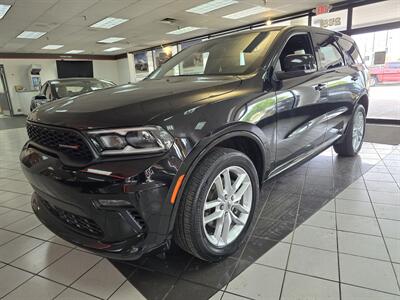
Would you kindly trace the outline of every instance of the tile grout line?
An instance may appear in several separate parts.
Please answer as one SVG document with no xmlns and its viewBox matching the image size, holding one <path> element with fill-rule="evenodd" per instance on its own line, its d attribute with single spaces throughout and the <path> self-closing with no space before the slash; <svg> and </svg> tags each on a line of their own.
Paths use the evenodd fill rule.
<svg viewBox="0 0 400 300">
<path fill-rule="evenodd" d="M 296 230 L 300 207 L 303 196 L 304 186 L 305 188 L 307 174 L 309 169 L 309 163 L 306 163 L 306 168 L 304 176 L 297 206 L 297 209 L 295 218 L 292 232 L 292 236 L 291 236 L 289 249 L 286 261 L 285 270 L 284 272 L 279 295 L 279 300 L 283 299 L 282 298 L 283 291 L 286 278 L 286 275 L 288 271 L 289 262 L 292 248 Z"/>
</svg>

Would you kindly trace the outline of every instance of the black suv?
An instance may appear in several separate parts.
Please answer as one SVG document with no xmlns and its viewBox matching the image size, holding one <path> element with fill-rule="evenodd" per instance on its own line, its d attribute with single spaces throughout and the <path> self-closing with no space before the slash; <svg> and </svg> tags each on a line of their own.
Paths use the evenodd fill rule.
<svg viewBox="0 0 400 300">
<path fill-rule="evenodd" d="M 264 180 L 271 178 L 293 166 L 310 158 L 332 145 L 339 155 L 354 156 L 360 149 L 363 141 L 368 100 L 367 72 L 354 41 L 346 35 L 317 28 L 298 27 L 274 27 L 225 36 L 200 43 L 182 51 L 167 61 L 141 82 L 107 89 L 46 104 L 31 113 L 27 122 L 29 140 L 23 148 L 20 158 L 24 172 L 34 189 L 32 204 L 34 212 L 47 227 L 62 238 L 107 257 L 119 259 L 136 259 L 145 253 L 161 247 L 168 248 L 172 239 L 185 250 L 204 260 L 216 261 L 233 253 L 245 238 L 258 200 L 260 187 Z"/>
</svg>

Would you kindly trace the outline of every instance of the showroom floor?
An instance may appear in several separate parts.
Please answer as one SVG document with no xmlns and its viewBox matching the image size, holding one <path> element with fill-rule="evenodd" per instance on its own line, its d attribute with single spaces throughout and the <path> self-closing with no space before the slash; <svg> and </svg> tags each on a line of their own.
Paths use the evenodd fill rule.
<svg viewBox="0 0 400 300">
<path fill-rule="evenodd" d="M 202 262 L 174 247 L 164 255 L 149 255 L 138 261 L 126 263 L 110 261 L 88 253 L 56 237 L 43 226 L 32 213 L 29 201 L 31 190 L 19 168 L 18 153 L 26 139 L 25 129 L 19 128 L 0 131 L 0 298 L 9 299 L 192 299 L 297 299 L 400 299 L 400 149 L 395 146 L 365 143 L 359 156 L 352 158 L 338 158 L 330 148 L 304 165 L 292 170 L 270 182 L 264 184 L 249 238 L 238 253 L 219 263 L 213 264 Z"/>
</svg>

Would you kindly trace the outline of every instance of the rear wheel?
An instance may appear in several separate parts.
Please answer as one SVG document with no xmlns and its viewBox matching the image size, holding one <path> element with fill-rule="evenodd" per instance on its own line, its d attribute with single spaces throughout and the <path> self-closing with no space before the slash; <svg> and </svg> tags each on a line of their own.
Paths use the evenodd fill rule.
<svg viewBox="0 0 400 300">
<path fill-rule="evenodd" d="M 355 111 L 352 119 L 348 125 L 344 138 L 338 143 L 334 145 L 335 152 L 342 156 L 353 156 L 357 154 L 361 149 L 365 133 L 365 127 L 366 113 L 364 108 L 362 105 L 358 105 Z"/>
<path fill-rule="evenodd" d="M 259 188 L 257 173 L 253 164 L 247 156 L 236 150 L 224 148 L 216 148 L 209 153 L 199 164 L 189 179 L 182 197 L 177 217 L 177 222 L 175 228 L 175 239 L 178 245 L 188 252 L 201 259 L 209 261 L 217 261 L 234 253 L 238 248 L 245 238 L 253 215 L 255 204 L 258 198 Z"/>
</svg>

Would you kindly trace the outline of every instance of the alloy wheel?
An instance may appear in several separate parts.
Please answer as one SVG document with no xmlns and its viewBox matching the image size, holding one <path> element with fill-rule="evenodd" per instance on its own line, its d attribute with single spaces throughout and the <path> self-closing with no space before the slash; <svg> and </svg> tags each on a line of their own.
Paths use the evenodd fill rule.
<svg viewBox="0 0 400 300">
<path fill-rule="evenodd" d="M 364 115 L 362 111 L 357 111 L 354 117 L 353 125 L 352 140 L 353 151 L 357 152 L 362 142 L 364 134 L 365 126 L 365 124 Z"/>
<path fill-rule="evenodd" d="M 243 168 L 236 166 L 232 166 L 226 168 L 216 176 L 208 192 L 203 211 L 203 226 L 204 232 L 209 242 L 215 246 L 220 247 L 224 247 L 236 240 L 245 227 L 249 219 L 253 198 L 252 184 L 249 175 Z"/>
</svg>

